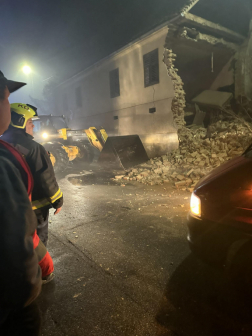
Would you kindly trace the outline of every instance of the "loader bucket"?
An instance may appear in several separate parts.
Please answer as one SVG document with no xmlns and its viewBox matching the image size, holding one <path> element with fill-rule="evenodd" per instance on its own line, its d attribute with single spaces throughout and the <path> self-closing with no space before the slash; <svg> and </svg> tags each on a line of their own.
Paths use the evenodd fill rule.
<svg viewBox="0 0 252 336">
<path fill-rule="evenodd" d="M 109 137 L 104 145 L 103 149 L 101 152 L 98 162 L 102 165 L 107 168 L 114 169 L 120 169 L 122 168 L 126 170 L 134 166 L 145 162 L 149 160 L 148 156 L 142 143 L 138 135 L 131 135 L 129 136 L 119 136 Z"/>
</svg>

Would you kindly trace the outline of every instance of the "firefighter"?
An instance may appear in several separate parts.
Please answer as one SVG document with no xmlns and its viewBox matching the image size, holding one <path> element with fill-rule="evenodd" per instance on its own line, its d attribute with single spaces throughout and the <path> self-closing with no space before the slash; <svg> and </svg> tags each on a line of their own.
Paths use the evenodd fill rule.
<svg viewBox="0 0 252 336">
<path fill-rule="evenodd" d="M 34 126 L 32 120 L 38 118 L 36 107 L 28 104 L 14 103 L 16 104 L 11 104 L 11 122 L 9 127 L 2 137 L 3 140 L 11 144 L 23 154 L 30 168 L 34 181 L 34 187 L 32 195 L 32 207 L 36 214 L 38 223 L 37 232 L 39 237 L 46 247 L 48 239 L 48 226 L 49 210 L 52 206 L 55 210 L 54 215 L 59 213 L 63 204 L 63 195 L 57 183 L 52 164 L 49 155 L 43 146 L 33 140 L 33 130 Z"/>
<path fill-rule="evenodd" d="M 13 148 L 6 144 L 0 139 L 0 221 L 1 225 L 0 246 L 0 254 L 1 258 L 0 267 L 0 335 L 17 335 L 36 336 L 40 334 L 40 315 L 37 307 L 33 302 L 39 294 L 41 290 L 41 270 L 38 264 L 38 259 L 33 247 L 33 236 L 35 232 L 37 222 L 28 197 L 26 188 L 33 188 L 29 183 L 28 175 L 29 170 L 22 156 Z M 26 84 L 12 81 L 6 79 L 0 70 L 0 136 L 8 128 L 11 118 L 8 98 L 10 94 Z"/>
</svg>

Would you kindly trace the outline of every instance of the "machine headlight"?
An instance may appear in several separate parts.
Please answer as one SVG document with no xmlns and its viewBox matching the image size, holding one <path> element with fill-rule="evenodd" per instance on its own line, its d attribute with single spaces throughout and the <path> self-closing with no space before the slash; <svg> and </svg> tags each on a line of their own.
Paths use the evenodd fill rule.
<svg viewBox="0 0 252 336">
<path fill-rule="evenodd" d="M 48 133 L 44 132 L 42 135 L 43 138 L 46 139 L 48 138 Z"/>
<path fill-rule="evenodd" d="M 190 209 L 192 214 L 196 216 L 201 217 L 201 201 L 199 197 L 198 197 L 193 193 L 192 192 L 190 203 Z"/>
</svg>

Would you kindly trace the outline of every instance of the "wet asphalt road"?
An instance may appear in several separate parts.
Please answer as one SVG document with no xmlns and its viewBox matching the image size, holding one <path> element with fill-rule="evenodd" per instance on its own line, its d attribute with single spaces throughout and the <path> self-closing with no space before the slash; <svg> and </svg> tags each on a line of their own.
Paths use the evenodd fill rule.
<svg viewBox="0 0 252 336">
<path fill-rule="evenodd" d="M 82 172 L 78 166 L 57 179 L 64 194 L 65 203 L 61 213 L 56 216 L 51 215 L 49 243 L 48 248 L 54 260 L 56 277 L 53 282 L 43 287 L 43 291 L 38 301 L 43 318 L 43 335 L 52 336 L 82 336 L 86 335 L 103 336 L 125 335 L 130 336 L 167 336 L 174 335 L 184 336 L 237 335 L 246 336 L 252 334 L 251 310 L 249 305 L 233 287 L 221 272 L 211 268 L 200 261 L 190 253 L 186 239 L 186 216 L 189 209 L 189 192 L 177 192 L 170 186 L 147 186 L 135 183 L 128 183 L 123 186 L 119 183 L 111 182 L 109 175 L 94 174 L 87 171 Z"/>
</svg>

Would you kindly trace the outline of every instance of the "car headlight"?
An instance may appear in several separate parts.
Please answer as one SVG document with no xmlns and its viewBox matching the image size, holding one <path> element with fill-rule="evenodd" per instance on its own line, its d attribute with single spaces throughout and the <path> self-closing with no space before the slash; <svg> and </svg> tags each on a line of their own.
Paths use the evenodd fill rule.
<svg viewBox="0 0 252 336">
<path fill-rule="evenodd" d="M 48 138 L 48 133 L 44 132 L 42 135 L 43 138 L 46 139 Z"/>
<path fill-rule="evenodd" d="M 199 197 L 198 197 L 193 193 L 192 192 L 190 203 L 190 209 L 192 214 L 196 216 L 201 217 L 201 201 Z"/>
</svg>

